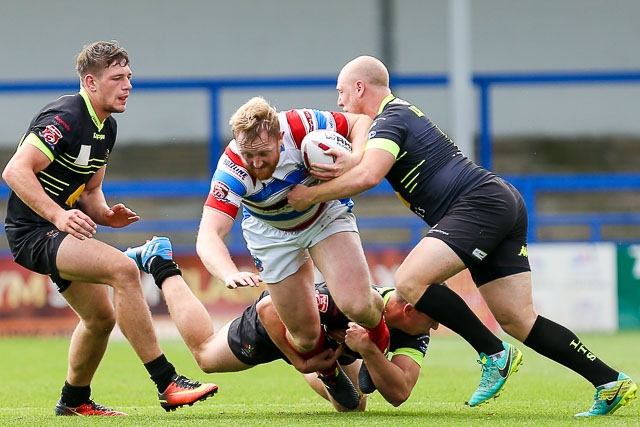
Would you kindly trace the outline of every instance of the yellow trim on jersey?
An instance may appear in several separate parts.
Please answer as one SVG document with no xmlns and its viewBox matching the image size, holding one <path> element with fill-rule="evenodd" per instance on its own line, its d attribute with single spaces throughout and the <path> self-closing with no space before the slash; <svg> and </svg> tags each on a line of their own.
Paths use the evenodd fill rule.
<svg viewBox="0 0 640 427">
<path fill-rule="evenodd" d="M 378 111 L 378 115 L 382 112 L 384 108 L 391 100 L 395 98 L 396 97 L 392 94 L 389 94 L 388 96 L 384 98 L 379 107 Z"/>
<path fill-rule="evenodd" d="M 374 138 L 368 140 L 365 147 L 365 150 L 374 149 L 381 149 L 388 152 L 394 156 L 396 159 L 400 151 L 400 147 L 394 142 L 388 139 L 380 138 Z"/>
<path fill-rule="evenodd" d="M 399 355 L 403 355 L 408 357 L 415 361 L 421 367 L 425 356 L 418 350 L 411 348 L 403 347 L 405 348 L 398 348 L 393 352 L 393 356 Z"/>
<path fill-rule="evenodd" d="M 389 353 L 389 359 L 397 355 L 404 355 L 410 358 L 415 361 L 418 365 L 422 366 L 422 362 L 425 356 L 418 350 L 411 348 L 405 347 L 396 349 L 393 353 Z M 383 297 L 383 303 L 385 307 L 390 299 L 392 295 L 396 290 L 392 287 L 381 287 L 379 290 Z"/>
<path fill-rule="evenodd" d="M 398 198 L 407 208 L 411 208 L 411 204 L 398 192 L 395 192 L 395 193 Z"/>
<path fill-rule="evenodd" d="M 85 188 L 85 184 L 83 184 L 79 187 L 70 195 L 69 196 L 65 202 L 66 206 L 73 207 L 79 197 L 84 190 Z"/>
<path fill-rule="evenodd" d="M 65 187 L 67 187 L 69 184 L 54 177 L 49 174 L 43 170 L 39 173 L 40 179 L 42 182 L 48 184 L 48 186 L 58 190 L 63 191 Z"/>
<path fill-rule="evenodd" d="M 30 144 L 39 150 L 44 154 L 52 161 L 55 159 L 53 154 L 46 144 L 42 142 L 42 141 L 36 134 L 32 132 L 27 135 L 21 142 L 20 145 L 24 143 Z"/>
<path fill-rule="evenodd" d="M 104 121 L 100 122 L 91 103 L 91 101 L 86 91 L 82 86 L 79 93 L 82 97 L 84 100 L 93 122 L 99 131 L 101 131 L 103 126 L 104 126 Z"/>
<path fill-rule="evenodd" d="M 386 306 L 389 301 L 391 297 L 392 293 L 396 291 L 395 288 L 386 286 L 388 287 L 380 287 L 379 291 L 382 295 L 383 299 L 383 306 L 387 307 Z"/>
</svg>

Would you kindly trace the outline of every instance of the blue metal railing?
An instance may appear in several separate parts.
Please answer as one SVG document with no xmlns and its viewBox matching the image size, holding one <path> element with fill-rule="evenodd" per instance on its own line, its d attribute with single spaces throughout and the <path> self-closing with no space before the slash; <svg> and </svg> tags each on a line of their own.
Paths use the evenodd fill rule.
<svg viewBox="0 0 640 427">
<path fill-rule="evenodd" d="M 579 175 L 516 175 L 506 177 L 523 193 L 530 213 L 530 242 L 538 241 L 539 227 L 552 225 L 581 224 L 590 228 L 590 240 L 601 240 L 603 225 L 640 225 L 640 215 L 633 213 L 566 213 L 542 214 L 537 211 L 537 198 L 540 194 L 557 192 L 632 191 L 640 190 L 640 174 L 585 174 Z M 335 88 L 335 76 L 281 77 L 271 78 L 202 78 L 180 79 L 135 79 L 135 91 L 204 91 L 208 94 L 210 110 L 209 165 L 210 172 L 216 164 L 224 143 L 224 131 L 221 127 L 221 94 L 226 91 L 253 88 L 274 88 L 287 90 L 306 88 Z M 508 73 L 478 74 L 473 77 L 473 83 L 478 88 L 480 149 L 480 164 L 490 170 L 493 162 L 491 92 L 497 86 L 601 84 L 640 84 L 640 71 L 612 71 L 607 72 L 525 73 Z M 202 197 L 208 192 L 209 180 L 183 180 L 157 180 L 129 182 L 107 180 L 104 185 L 105 192 L 110 198 L 181 197 L 189 196 Z M 69 93 L 78 89 L 78 82 L 66 81 L 0 82 L 0 94 L 51 92 Z M 410 229 L 411 245 L 419 240 L 423 227 L 423 223 L 405 218 L 392 219 L 385 218 L 360 218 L 360 228 L 388 228 L 399 224 Z M 411 86 L 425 86 L 442 87 L 448 84 L 448 76 L 441 74 L 431 75 L 395 75 L 391 77 L 391 87 L 396 88 Z M 171 230 L 196 229 L 192 220 L 169 219 L 165 220 L 147 220 L 131 226 L 151 231 L 155 229 Z M 391 193 L 391 189 L 386 183 L 366 193 L 371 195 Z M 9 190 L 5 184 L 0 182 L 0 200 L 5 200 Z"/>
<path fill-rule="evenodd" d="M 488 73 L 474 75 L 473 80 L 474 84 L 479 90 L 479 100 L 480 156 L 479 164 L 491 171 L 493 167 L 491 97 L 492 90 L 499 86 L 559 85 L 624 84 L 640 84 L 640 71 L 592 71 L 590 72 L 550 72 L 528 73 Z"/>
</svg>

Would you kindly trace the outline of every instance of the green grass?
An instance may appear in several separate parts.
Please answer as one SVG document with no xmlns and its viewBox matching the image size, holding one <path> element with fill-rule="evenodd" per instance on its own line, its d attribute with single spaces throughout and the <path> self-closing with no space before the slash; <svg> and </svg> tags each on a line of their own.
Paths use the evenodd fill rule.
<svg viewBox="0 0 640 427">
<path fill-rule="evenodd" d="M 0 360 L 2 368 L 2 390 L 0 394 L 0 425 L 48 426 L 63 425 L 174 426 L 220 425 L 227 426 L 257 426 L 308 425 L 339 426 L 343 425 L 384 426 L 430 425 L 437 426 L 501 426 L 524 425 L 547 426 L 589 425 L 608 426 L 640 426 L 640 403 L 636 401 L 611 416 L 595 419 L 574 419 L 573 414 L 589 408 L 593 393 L 591 385 L 579 376 L 523 347 L 525 365 L 509 380 L 501 398 L 477 408 L 468 408 L 464 404 L 479 382 L 479 370 L 473 350 L 457 336 L 437 335 L 433 339 L 417 385 L 408 401 L 398 408 L 393 408 L 376 393 L 371 396 L 365 413 L 336 413 L 330 405 L 312 392 L 303 380 L 290 366 L 279 362 L 261 366 L 244 372 L 208 375 L 201 373 L 181 341 L 161 340 L 165 352 L 181 373 L 202 381 L 216 382 L 220 388 L 217 396 L 167 414 L 159 406 L 154 387 L 142 365 L 126 342 L 113 341 L 92 385 L 93 397 L 100 403 L 129 413 L 131 417 L 97 418 L 54 417 L 53 412 L 66 372 L 67 338 L 0 338 Z M 614 367 L 622 369 L 636 380 L 640 379 L 640 359 L 636 353 L 640 343 L 640 331 L 612 335 L 592 334 L 581 337 L 588 347 Z"/>
</svg>

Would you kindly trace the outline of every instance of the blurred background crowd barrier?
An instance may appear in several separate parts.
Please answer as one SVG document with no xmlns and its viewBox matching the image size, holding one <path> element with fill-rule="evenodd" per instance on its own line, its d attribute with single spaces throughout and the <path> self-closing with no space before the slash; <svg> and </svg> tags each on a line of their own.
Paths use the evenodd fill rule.
<svg viewBox="0 0 640 427">
<path fill-rule="evenodd" d="M 498 86 L 601 84 L 632 85 L 640 83 L 640 73 L 547 73 L 543 74 L 486 75 L 473 77 L 479 90 L 478 105 L 480 132 L 475 156 L 482 165 L 504 173 L 523 193 L 530 213 L 530 257 L 534 272 L 537 308 L 577 330 L 611 330 L 640 327 L 640 236 L 640 216 L 636 199 L 640 189 L 640 173 L 608 171 L 600 158 L 589 160 L 580 155 L 580 141 L 573 147 L 574 167 L 566 157 L 563 161 L 565 171 L 522 173 L 508 172 L 533 170 L 527 158 L 514 153 L 500 153 L 491 134 L 492 92 Z M 265 87 L 289 90 L 314 87 L 331 89 L 335 83 L 333 78 L 211 79 L 137 80 L 134 91 L 168 92 L 197 90 L 206 92 L 209 108 L 210 137 L 204 144 L 180 145 L 176 152 L 167 147 L 145 144 L 137 155 L 112 156 L 104 189 L 109 201 L 123 201 L 141 214 L 143 220 L 124 229 L 100 228 L 105 240 L 123 248 L 139 244 L 152 235 L 169 235 L 175 243 L 175 252 L 193 289 L 220 322 L 234 316 L 256 296 L 255 292 L 220 292 L 224 287 L 204 270 L 195 256 L 194 244 L 202 203 L 208 192 L 210 176 L 229 137 L 222 122 L 220 101 L 225 91 L 253 89 L 259 92 Z M 3 245 L 0 260 L 0 334 L 39 334 L 67 332 L 75 325 L 75 317 L 47 278 L 26 271 L 13 263 L 2 230 Z M 393 273 L 407 252 L 424 235 L 425 225 L 396 200 L 390 187 L 386 183 L 356 198 L 356 212 L 373 277 L 378 284 L 393 285 Z M 77 82 L 26 82 L 0 83 L 0 94 L 69 93 L 77 90 Z M 462 273 L 451 283 L 493 329 L 497 326 L 467 275 Z M 448 84 L 446 76 L 413 76 L 392 77 L 394 92 L 408 92 L 413 87 L 436 87 Z M 237 221 L 228 239 L 230 250 L 246 268 L 252 268 Z M 166 308 L 147 276 L 147 298 L 155 314 L 166 315 Z M 8 193 L 6 184 L 0 182 L 0 203 L 5 204 Z M 617 152 L 617 146 L 601 141 L 599 146 Z M 121 148 L 125 153 L 132 148 L 126 145 Z M 633 149 L 626 156 L 638 156 Z"/>
</svg>

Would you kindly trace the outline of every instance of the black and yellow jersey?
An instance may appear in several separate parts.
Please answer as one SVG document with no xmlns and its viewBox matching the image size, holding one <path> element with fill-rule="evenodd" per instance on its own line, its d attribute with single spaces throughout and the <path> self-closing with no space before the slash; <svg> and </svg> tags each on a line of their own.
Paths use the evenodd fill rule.
<svg viewBox="0 0 640 427">
<path fill-rule="evenodd" d="M 36 175 L 45 192 L 64 209 L 74 208 L 86 184 L 97 171 L 107 164 L 109 155 L 115 143 L 117 130 L 116 120 L 111 116 L 102 122 L 98 119 L 85 92 L 82 88 L 78 94 L 63 96 L 44 106 L 31 122 L 27 131 L 19 144 L 30 144 L 42 151 L 52 162 L 44 169 Z M 8 200 L 6 224 L 19 226 L 45 224 L 47 222 L 21 201 L 19 197 L 12 191 Z"/>
<path fill-rule="evenodd" d="M 431 226 L 435 225 L 444 215 L 452 203 L 459 197 L 496 175 L 477 165 L 464 155 L 449 137 L 443 132 L 415 106 L 390 94 L 383 100 L 371 127 L 365 150 L 382 149 L 391 153 L 396 160 L 386 177 L 399 198 L 415 213 Z"/>
<path fill-rule="evenodd" d="M 227 339 L 231 350 L 238 359 L 249 365 L 256 365 L 279 359 L 283 359 L 288 362 L 285 356 L 272 341 L 259 318 L 257 311 L 258 302 L 269 295 L 269 290 L 264 290 L 251 306 L 246 308 L 241 315 L 230 323 Z M 421 365 L 426 353 L 430 338 L 429 334 L 413 336 L 397 329 L 390 329 L 390 355 L 406 355 Z M 328 330 L 334 329 L 339 330 L 347 329 L 349 320 L 337 307 L 325 283 L 319 283 L 315 285 L 317 302 L 322 324 Z M 372 287 L 380 293 L 386 305 L 394 289 L 390 287 L 377 287 Z M 346 349 L 347 357 L 360 357 L 359 355 Z"/>
</svg>

